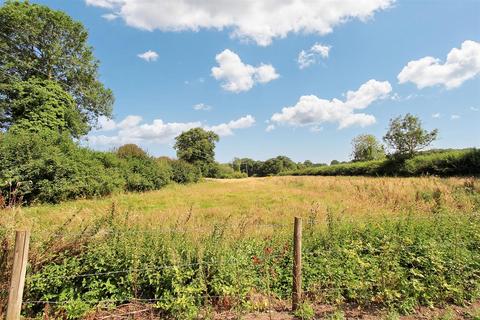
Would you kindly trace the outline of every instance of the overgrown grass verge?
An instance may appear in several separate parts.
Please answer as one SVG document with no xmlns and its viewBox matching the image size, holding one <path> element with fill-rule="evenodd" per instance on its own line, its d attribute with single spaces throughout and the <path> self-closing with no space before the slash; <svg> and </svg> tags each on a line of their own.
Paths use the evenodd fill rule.
<svg viewBox="0 0 480 320">
<path fill-rule="evenodd" d="M 26 286 L 24 311 L 25 316 L 38 316 L 45 313 L 61 318 L 81 318 L 98 306 L 115 306 L 131 301 L 150 302 L 162 316 L 181 319 L 194 318 L 209 308 L 222 309 L 234 309 L 240 312 L 267 309 L 273 300 L 288 300 L 291 293 L 292 271 L 291 226 L 270 226 L 264 237 L 232 236 L 228 225 L 217 225 L 208 230 L 199 230 L 193 234 L 180 226 L 169 229 L 147 231 L 133 228 L 125 224 L 126 217 L 113 211 L 100 218 L 78 235 L 65 233 L 59 228 L 49 240 L 33 245 Z M 343 220 L 333 212 L 328 213 L 326 221 L 318 221 L 314 215 L 307 219 L 304 229 L 303 270 L 304 288 L 309 301 L 339 305 L 351 303 L 364 307 L 378 307 L 407 313 L 420 305 L 464 304 L 480 297 L 480 216 L 476 213 L 459 215 L 440 209 L 428 216 L 410 215 L 398 218 L 377 218 L 355 222 Z"/>
</svg>

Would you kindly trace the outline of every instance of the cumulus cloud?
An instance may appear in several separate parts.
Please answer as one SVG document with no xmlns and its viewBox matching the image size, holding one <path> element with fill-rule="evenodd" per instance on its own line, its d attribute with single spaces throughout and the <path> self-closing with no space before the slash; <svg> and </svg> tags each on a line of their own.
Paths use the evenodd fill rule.
<svg viewBox="0 0 480 320">
<path fill-rule="evenodd" d="M 243 63 L 238 55 L 229 49 L 227 49 L 216 55 L 216 59 L 218 66 L 211 69 L 212 76 L 217 80 L 223 81 L 221 87 L 225 90 L 238 93 L 239 92 L 250 90 L 256 83 L 266 83 L 278 78 L 279 76 L 276 72 L 273 66 L 265 64 L 255 67 L 251 65 Z"/>
<path fill-rule="evenodd" d="M 254 125 L 255 123 L 255 119 L 251 115 L 247 115 L 236 120 L 233 120 L 227 123 L 217 125 L 209 127 L 207 125 L 206 129 L 212 131 L 216 133 L 220 136 L 226 136 L 233 135 L 233 130 L 236 129 L 241 129 L 248 128 Z"/>
<path fill-rule="evenodd" d="M 451 119 L 454 120 L 460 119 L 460 115 L 454 114 L 452 116 L 451 114 Z"/>
<path fill-rule="evenodd" d="M 155 61 L 158 59 L 159 55 L 155 51 L 149 50 L 145 52 L 137 55 L 140 58 L 148 62 Z"/>
<path fill-rule="evenodd" d="M 204 111 L 208 111 L 212 109 L 212 107 L 211 106 L 204 103 L 198 103 L 193 106 L 193 109 L 197 111 L 203 110 Z"/>
<path fill-rule="evenodd" d="M 441 114 L 439 113 L 435 113 L 431 115 L 433 116 L 431 117 L 436 118 L 440 118 Z"/>
<path fill-rule="evenodd" d="M 102 117 L 98 120 L 100 128 L 92 132 L 87 138 L 88 145 L 97 146 L 117 146 L 128 143 L 135 143 L 139 144 L 146 143 L 156 143 L 163 144 L 172 142 L 174 138 L 182 132 L 197 127 L 202 127 L 208 130 L 212 130 L 221 136 L 225 136 L 232 135 L 236 129 L 241 129 L 250 127 L 255 123 L 255 119 L 250 115 L 245 116 L 229 122 L 213 126 L 203 125 L 200 121 L 192 122 L 165 122 L 160 119 L 155 119 L 150 123 L 142 123 L 143 119 L 139 116 L 133 115 L 129 115 L 119 122 Z"/>
<path fill-rule="evenodd" d="M 364 127 L 373 124 L 376 120 L 373 115 L 362 113 L 355 113 L 355 110 L 359 110 L 364 109 L 377 100 L 386 98 L 392 90 L 391 84 L 387 81 L 382 82 L 372 79 L 361 85 L 357 91 L 347 91 L 345 102 L 335 98 L 331 100 L 322 99 L 314 95 L 301 96 L 297 103 L 293 106 L 285 107 L 278 113 L 273 114 L 271 118 L 271 122 L 279 124 L 284 124 L 294 126 L 317 126 L 322 123 L 328 122 L 333 123 L 338 123 L 339 129 L 345 128 L 354 125 L 358 125 Z"/>
<path fill-rule="evenodd" d="M 393 5 L 394 0 L 358 0 L 324 1 L 299 0 L 293 1 L 264 0 L 260 1 L 250 0 L 241 1 L 221 0 L 202 1 L 194 0 L 164 0 L 160 1 L 144 0 L 86 0 L 86 4 L 105 8 L 118 13 L 127 25 L 144 30 L 179 31 L 189 30 L 196 31 L 203 28 L 220 30 L 229 29 L 232 37 L 254 41 L 259 45 L 265 46 L 270 44 L 274 38 L 285 38 L 289 33 L 326 34 L 331 32 L 335 26 L 353 19 L 364 21 L 370 18 L 378 11 L 386 9 Z"/>
<path fill-rule="evenodd" d="M 454 47 L 448 54 L 445 62 L 443 64 L 439 59 L 429 56 L 416 60 L 408 62 L 408 63 L 397 76 L 399 83 L 412 82 L 420 89 L 437 85 L 442 85 L 449 90 L 460 86 L 464 82 L 480 74 L 480 43 L 471 40 L 467 40 L 462 43 L 460 49 Z"/>
<path fill-rule="evenodd" d="M 480 109 L 475 107 L 470 107 L 470 110 L 476 112 L 478 112 Z"/>
<path fill-rule="evenodd" d="M 328 58 L 331 47 L 330 46 L 326 46 L 319 43 L 315 43 L 310 49 L 301 51 L 298 56 L 297 61 L 300 69 L 303 69 L 317 62 L 317 60 L 319 57 L 324 59 Z"/>
</svg>

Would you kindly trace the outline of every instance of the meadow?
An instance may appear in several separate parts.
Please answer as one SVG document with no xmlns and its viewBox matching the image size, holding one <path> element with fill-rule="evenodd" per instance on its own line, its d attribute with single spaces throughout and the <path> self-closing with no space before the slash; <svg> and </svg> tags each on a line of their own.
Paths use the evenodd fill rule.
<svg viewBox="0 0 480 320">
<path fill-rule="evenodd" d="M 301 216 L 304 222 L 304 278 L 305 301 L 296 315 L 303 319 L 312 319 L 320 304 L 334 307 L 331 317 L 341 317 L 341 310 L 353 306 L 366 310 L 380 310 L 390 317 L 413 312 L 420 306 L 468 305 L 480 298 L 480 182 L 478 178 L 451 178 L 285 177 L 208 180 L 188 185 L 171 184 L 160 190 L 141 193 L 121 193 L 102 198 L 2 210 L 0 217 L 0 234 L 5 249 L 12 248 L 14 229 L 29 228 L 32 234 L 23 314 L 30 317 L 50 316 L 73 319 L 92 316 L 97 312 L 134 302 L 149 306 L 157 316 L 176 318 L 212 318 L 222 312 L 230 312 L 236 319 L 251 311 L 286 310 L 291 292 L 293 216 Z M 0 277 L 3 306 L 8 282 L 8 250 L 4 250 L 0 261 L 5 268 Z"/>
</svg>

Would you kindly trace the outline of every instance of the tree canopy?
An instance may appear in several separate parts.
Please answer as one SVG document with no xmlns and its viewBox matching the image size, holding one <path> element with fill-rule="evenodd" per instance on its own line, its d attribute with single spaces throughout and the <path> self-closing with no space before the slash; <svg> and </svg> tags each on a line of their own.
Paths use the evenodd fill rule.
<svg viewBox="0 0 480 320">
<path fill-rule="evenodd" d="M 429 132 L 422 128 L 422 124 L 419 118 L 410 114 L 406 114 L 404 117 L 400 116 L 390 120 L 389 129 L 383 139 L 394 151 L 395 155 L 406 156 L 411 156 L 431 144 L 438 136 L 438 130 L 436 129 Z"/>
<path fill-rule="evenodd" d="M 380 159 L 385 157 L 385 151 L 383 145 L 379 142 L 377 140 L 374 135 L 368 134 L 363 134 L 356 137 L 352 140 L 352 148 L 353 146 L 352 155 L 353 161 L 367 161 Z"/>
<path fill-rule="evenodd" d="M 5 129 L 12 125 L 14 120 L 10 102 L 15 98 L 17 82 L 28 81 L 33 78 L 57 82 L 67 93 L 71 95 L 83 123 L 90 126 L 95 125 L 99 115 L 110 116 L 114 99 L 112 91 L 106 88 L 99 80 L 98 68 L 99 64 L 87 42 L 88 34 L 83 25 L 79 22 L 75 21 L 66 14 L 60 11 L 53 10 L 43 5 L 33 4 L 26 1 L 15 1 L 7 0 L 0 8 L 0 84 L 0 128 Z"/>
<path fill-rule="evenodd" d="M 195 165 L 200 168 L 204 176 L 208 176 L 213 164 L 215 164 L 215 143 L 219 141 L 219 136 L 212 131 L 207 131 L 201 128 L 194 128 L 180 134 L 180 135 L 175 138 L 176 142 L 174 146 L 177 152 L 177 156 L 179 159 Z"/>
<path fill-rule="evenodd" d="M 53 130 L 60 132 L 66 132 L 75 137 L 85 134 L 88 130 L 87 125 L 83 122 L 73 99 L 69 94 L 65 92 L 59 84 L 53 81 L 31 78 L 26 81 L 18 81 L 6 86 L 8 88 L 3 92 L 8 92 L 8 99 L 4 99 L 0 105 L 4 104 L 9 106 L 5 108 L 8 112 L 0 116 L 0 121 L 8 125 L 12 124 L 15 128 L 19 128 L 34 132 L 46 129 Z M 5 85 L 1 84 L 0 89 Z"/>
</svg>

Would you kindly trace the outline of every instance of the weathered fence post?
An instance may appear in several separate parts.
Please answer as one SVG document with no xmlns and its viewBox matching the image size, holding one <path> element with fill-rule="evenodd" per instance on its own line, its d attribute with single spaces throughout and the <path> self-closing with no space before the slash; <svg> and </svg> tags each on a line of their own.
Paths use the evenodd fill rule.
<svg viewBox="0 0 480 320">
<path fill-rule="evenodd" d="M 30 232 L 28 231 L 16 231 L 15 246 L 14 250 L 13 265 L 9 293 L 6 320 L 19 320 L 21 311 L 23 294 L 28 256 Z"/>
<path fill-rule="evenodd" d="M 294 257 L 293 266 L 293 277 L 292 300 L 292 311 L 294 311 L 298 308 L 302 298 L 302 219 L 298 217 L 295 217 L 294 230 L 294 242 L 293 253 Z"/>
</svg>

